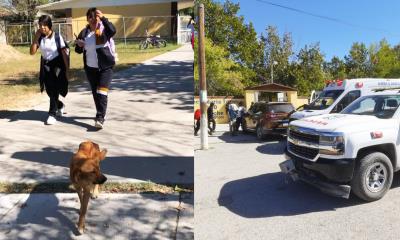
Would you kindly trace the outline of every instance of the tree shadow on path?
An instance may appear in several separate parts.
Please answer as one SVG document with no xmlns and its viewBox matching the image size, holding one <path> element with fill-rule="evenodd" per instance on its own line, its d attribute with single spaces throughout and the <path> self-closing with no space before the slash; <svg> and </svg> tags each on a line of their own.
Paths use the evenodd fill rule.
<svg viewBox="0 0 400 240">
<path fill-rule="evenodd" d="M 162 184 L 175 184 L 179 183 L 192 184 L 194 183 L 194 157 L 178 156 L 110 156 L 101 162 L 102 173 L 126 178 L 137 179 Z M 37 163 L 69 168 L 70 160 L 73 156 L 72 152 L 60 150 L 55 148 L 48 147 L 41 150 L 43 151 L 34 151 L 16 152 L 10 157 L 17 159 Z M 55 176 L 43 176 L 43 173 L 39 171 L 30 171 L 25 173 L 23 177 L 33 179 L 42 179 L 45 177 L 48 179 L 60 179 L 68 180 L 70 172 L 66 171 L 64 176 L 55 175 Z"/>
</svg>

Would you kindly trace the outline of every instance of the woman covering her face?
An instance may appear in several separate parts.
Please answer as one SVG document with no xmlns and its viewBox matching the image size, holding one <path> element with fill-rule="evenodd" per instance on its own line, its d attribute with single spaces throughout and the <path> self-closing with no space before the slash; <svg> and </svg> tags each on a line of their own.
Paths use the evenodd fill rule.
<svg viewBox="0 0 400 240">
<path fill-rule="evenodd" d="M 114 25 L 105 17 L 101 11 L 95 8 L 91 8 L 86 12 L 88 24 L 80 33 L 77 37 L 75 51 L 80 54 L 83 53 L 84 69 L 88 80 L 90 84 L 96 109 L 95 123 L 95 127 L 101 129 L 103 126 L 105 119 L 108 101 L 108 94 L 113 73 L 113 67 L 115 64 L 115 55 L 113 42 L 112 38 L 116 32 Z"/>
</svg>

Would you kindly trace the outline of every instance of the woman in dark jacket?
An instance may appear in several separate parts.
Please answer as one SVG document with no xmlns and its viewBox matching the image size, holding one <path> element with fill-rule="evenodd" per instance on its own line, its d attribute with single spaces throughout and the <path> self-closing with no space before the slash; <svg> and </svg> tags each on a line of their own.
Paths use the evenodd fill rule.
<svg viewBox="0 0 400 240">
<path fill-rule="evenodd" d="M 54 125 L 57 121 L 56 117 L 61 117 L 64 112 L 65 106 L 59 99 L 59 95 L 66 96 L 68 91 L 68 83 L 67 76 L 69 67 L 69 63 L 67 53 L 68 49 L 62 37 L 59 33 L 55 33 L 52 29 L 52 21 L 49 15 L 42 15 L 39 19 L 39 28 L 36 32 L 35 36 L 30 47 L 30 54 L 34 55 L 39 48 L 41 52 L 40 77 L 40 88 L 41 92 L 45 89 L 50 101 L 49 111 L 49 115 L 45 123 L 48 125 Z"/>
<path fill-rule="evenodd" d="M 103 128 L 107 108 L 108 98 L 108 93 L 113 73 L 113 67 L 115 64 L 115 60 L 113 48 L 111 43 L 112 39 L 116 32 L 114 25 L 105 18 L 100 10 L 91 7 L 87 12 L 87 17 L 88 25 L 80 33 L 77 38 L 75 50 L 78 54 L 83 53 L 84 67 L 87 78 L 90 84 L 96 108 L 95 127 L 100 129 Z"/>
</svg>

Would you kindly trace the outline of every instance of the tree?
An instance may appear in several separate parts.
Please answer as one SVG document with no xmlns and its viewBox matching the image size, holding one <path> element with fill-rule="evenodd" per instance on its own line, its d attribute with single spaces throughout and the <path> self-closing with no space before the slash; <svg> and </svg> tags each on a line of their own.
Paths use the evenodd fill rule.
<svg viewBox="0 0 400 240">
<path fill-rule="evenodd" d="M 352 47 L 351 47 L 349 55 L 345 56 L 346 71 L 347 75 L 349 78 L 353 78 L 370 77 L 371 75 L 371 65 L 369 59 L 368 51 L 364 43 L 360 43 L 356 42 L 357 43 L 353 43 Z"/>
<path fill-rule="evenodd" d="M 208 94 L 211 96 L 223 95 L 227 96 L 231 95 L 236 96 L 242 96 L 244 88 L 252 83 L 245 77 L 246 73 L 240 65 L 229 58 L 229 52 L 224 48 L 215 44 L 214 45 L 210 39 L 206 39 L 205 43 L 206 63 L 206 74 Z M 195 94 L 199 94 L 198 63 L 198 59 L 195 57 L 194 79 L 195 77 Z M 196 43 L 195 47 L 195 51 L 198 51 L 198 46 Z"/>
<path fill-rule="evenodd" d="M 391 48 L 387 41 L 384 39 L 380 41 L 379 45 L 371 45 L 369 53 L 370 53 L 371 64 L 371 68 L 372 76 L 376 77 L 389 78 L 394 78 L 399 77 L 400 70 L 400 66 L 399 57 L 394 49 Z"/>
<path fill-rule="evenodd" d="M 310 91 L 316 89 L 322 89 L 324 85 L 324 80 L 327 78 L 323 70 L 324 57 L 320 51 L 319 43 L 318 43 L 309 47 L 307 45 L 302 49 L 299 52 L 297 56 L 297 60 L 292 67 L 291 72 L 292 76 L 290 77 L 295 80 L 295 84 L 298 90 L 300 95 L 309 95 Z"/>
<path fill-rule="evenodd" d="M 288 71 L 290 63 L 289 62 L 290 58 L 293 54 L 292 46 L 293 46 L 292 38 L 290 33 L 284 33 L 282 40 L 278 35 L 276 27 L 270 26 L 266 28 L 267 36 L 261 35 L 261 42 L 263 46 L 264 51 L 263 56 L 263 63 L 264 69 L 259 72 L 265 79 L 270 79 L 272 69 L 271 65 L 275 63 L 277 64 L 273 66 L 274 81 L 279 83 L 289 85 L 294 83 L 290 81 Z"/>
<path fill-rule="evenodd" d="M 335 56 L 330 60 L 332 61 L 324 63 L 324 70 L 327 74 L 328 79 L 345 79 L 346 77 L 346 66 L 343 60 L 342 60 L 336 56 Z"/>
<path fill-rule="evenodd" d="M 197 0 L 196 3 L 203 3 L 205 8 L 205 29 L 206 37 L 211 40 L 214 44 L 222 47 L 228 50 L 230 58 L 246 67 L 254 70 L 259 67 L 262 51 L 261 46 L 257 38 L 257 34 L 252 24 L 245 24 L 243 16 L 238 16 L 238 12 L 240 9 L 239 3 L 233 3 L 228 0 L 221 4 L 213 1 L 214 0 Z"/>
<path fill-rule="evenodd" d="M 35 20 L 38 11 L 36 8 L 37 6 L 45 4 L 51 2 L 56 2 L 53 0 L 3 0 L 4 5 L 6 6 L 10 6 L 15 9 L 17 13 L 11 16 L 8 20 L 13 21 L 31 21 Z"/>
</svg>

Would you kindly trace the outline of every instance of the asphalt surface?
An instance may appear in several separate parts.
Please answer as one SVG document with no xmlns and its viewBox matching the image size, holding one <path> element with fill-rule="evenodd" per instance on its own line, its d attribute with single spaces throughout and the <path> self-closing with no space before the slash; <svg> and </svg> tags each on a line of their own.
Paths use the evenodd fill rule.
<svg viewBox="0 0 400 240">
<path fill-rule="evenodd" d="M 400 174 L 396 172 L 392 188 L 383 199 L 370 203 L 365 203 L 352 196 L 348 199 L 343 199 L 331 197 L 304 183 L 287 181 L 285 175 L 281 173 L 278 164 L 284 160 L 283 154 L 285 143 L 285 138 L 273 138 L 263 141 L 258 141 L 255 136 L 242 134 L 233 137 L 226 133 L 228 125 L 217 125 L 217 131 L 214 135 L 209 137 L 209 150 L 200 150 L 200 139 L 196 137 L 195 154 L 195 190 L 195 239 L 287 239 L 305 240 L 315 239 L 399 239 L 400 233 Z"/>
<path fill-rule="evenodd" d="M 0 182 L 23 183 L 45 183 L 69 181 L 69 163 L 72 156 L 82 141 L 91 140 L 108 150 L 108 155 L 101 163 L 102 172 L 108 177 L 108 182 L 152 182 L 162 184 L 173 184 L 194 185 L 194 160 L 192 123 L 193 109 L 193 52 L 189 44 L 176 50 L 153 58 L 136 67 L 115 74 L 112 81 L 106 122 L 103 130 L 98 131 L 93 127 L 95 111 L 93 100 L 87 83 L 71 88 L 67 97 L 63 100 L 66 105 L 67 114 L 51 127 L 43 124 L 47 117 L 48 100 L 30 109 L 1 114 L 9 117 L 0 119 Z M 78 220 L 79 201 L 76 193 L 37 194 L 0 194 L 0 239 L 170 239 L 193 239 L 194 225 L 194 206 L 193 193 L 179 194 L 100 194 L 98 199 L 90 200 L 86 221 L 86 233 L 79 237 L 75 225 Z"/>
</svg>

